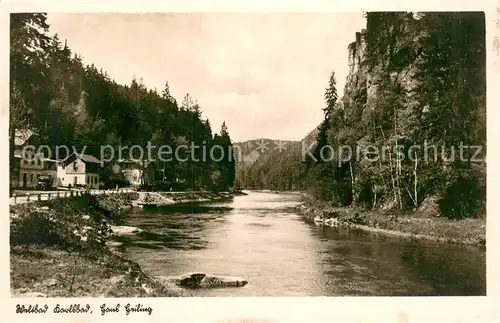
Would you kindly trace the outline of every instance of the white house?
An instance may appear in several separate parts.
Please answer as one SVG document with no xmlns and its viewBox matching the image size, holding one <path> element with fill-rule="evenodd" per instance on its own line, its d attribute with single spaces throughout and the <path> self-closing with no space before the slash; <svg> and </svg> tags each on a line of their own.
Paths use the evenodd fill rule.
<svg viewBox="0 0 500 323">
<path fill-rule="evenodd" d="M 100 183 L 99 176 L 99 170 L 101 167 L 101 161 L 92 155 L 73 153 L 64 160 L 60 164 L 57 168 L 57 173 L 58 181 L 61 186 L 70 187 L 83 186 L 85 187 L 98 188 Z"/>
<path fill-rule="evenodd" d="M 117 161 L 120 169 L 124 176 L 129 182 L 131 186 L 138 186 L 142 184 L 143 168 L 139 160 L 127 159 L 122 159 Z"/>
</svg>

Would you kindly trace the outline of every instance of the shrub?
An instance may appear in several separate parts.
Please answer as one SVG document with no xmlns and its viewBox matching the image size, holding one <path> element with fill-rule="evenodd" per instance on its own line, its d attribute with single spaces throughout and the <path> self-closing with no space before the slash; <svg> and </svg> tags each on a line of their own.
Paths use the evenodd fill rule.
<svg viewBox="0 0 500 323">
<path fill-rule="evenodd" d="M 485 192 L 474 173 L 470 171 L 462 171 L 454 175 L 450 184 L 445 188 L 444 193 L 438 203 L 441 215 L 447 218 L 454 219 L 460 219 L 472 217 L 477 217 L 478 209 L 482 201 L 485 201 Z"/>
<path fill-rule="evenodd" d="M 76 238 L 69 230 L 65 230 L 59 225 L 47 218 L 44 214 L 36 213 L 26 217 L 25 217 L 19 225 L 11 227 L 11 244 L 15 245 L 18 244 L 39 244 L 70 246 L 76 243 Z"/>
</svg>

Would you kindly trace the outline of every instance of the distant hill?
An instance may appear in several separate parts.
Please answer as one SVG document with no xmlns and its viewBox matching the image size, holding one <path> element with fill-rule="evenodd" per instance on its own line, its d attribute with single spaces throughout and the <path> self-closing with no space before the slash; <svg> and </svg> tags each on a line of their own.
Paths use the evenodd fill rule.
<svg viewBox="0 0 500 323">
<path fill-rule="evenodd" d="M 236 161 L 236 179 L 239 186 L 246 188 L 270 188 L 269 182 L 277 183 L 271 188 L 283 190 L 293 190 L 301 188 L 303 168 L 302 164 L 303 150 L 312 148 L 316 140 L 316 136 L 318 132 L 318 127 L 308 133 L 301 141 L 279 140 L 263 138 L 233 143 Z"/>
<path fill-rule="evenodd" d="M 292 147 L 300 144 L 299 141 L 282 140 L 265 138 L 261 138 L 240 142 L 233 143 L 235 156 L 237 165 L 247 167 L 252 165 L 258 161 L 263 159 L 273 153 L 280 152 L 284 152 Z"/>
<path fill-rule="evenodd" d="M 236 158 L 238 163 L 249 166 L 256 162 L 259 158 L 267 156 L 273 153 L 284 153 L 298 147 L 302 144 L 306 147 L 310 147 L 316 141 L 316 137 L 319 131 L 319 126 L 309 132 L 302 140 L 298 141 L 263 138 L 262 138 L 233 143 Z"/>
</svg>

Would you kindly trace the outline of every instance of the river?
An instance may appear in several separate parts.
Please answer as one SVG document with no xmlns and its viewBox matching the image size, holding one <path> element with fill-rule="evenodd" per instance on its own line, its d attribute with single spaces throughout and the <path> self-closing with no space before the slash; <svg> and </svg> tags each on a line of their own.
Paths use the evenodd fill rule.
<svg viewBox="0 0 500 323">
<path fill-rule="evenodd" d="M 178 275 L 196 271 L 219 275 L 237 276 L 245 279 L 249 282 L 247 286 L 236 288 L 208 289 L 188 291 L 193 296 L 371 296 L 463 295 L 486 295 L 486 257 L 484 251 L 470 247 L 393 237 L 354 229 L 325 227 L 305 222 L 303 218 L 292 210 L 300 201 L 300 195 L 253 192 L 246 196 L 239 196 L 230 201 L 168 210 L 149 210 L 135 209 L 124 217 L 125 224 L 146 230 L 141 235 L 124 240 L 123 250 L 127 257 L 139 263 L 147 273 L 164 276 Z"/>
</svg>

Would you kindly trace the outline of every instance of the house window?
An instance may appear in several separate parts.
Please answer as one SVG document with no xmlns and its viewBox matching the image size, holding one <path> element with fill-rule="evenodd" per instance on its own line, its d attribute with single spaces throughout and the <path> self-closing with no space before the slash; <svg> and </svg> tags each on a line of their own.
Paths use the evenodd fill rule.
<svg viewBox="0 0 500 323">
<path fill-rule="evenodd" d="M 34 173 L 30 174 L 30 182 L 32 182 L 33 184 L 34 180 L 34 174 L 32 174 Z"/>
<path fill-rule="evenodd" d="M 76 160 L 73 162 L 73 167 L 75 171 L 78 169 L 78 164 Z"/>
<path fill-rule="evenodd" d="M 41 174 L 37 174 L 36 177 L 37 182 L 38 182 L 40 175 Z"/>
<path fill-rule="evenodd" d="M 87 184 L 90 184 L 90 177 L 87 177 L 87 181 L 86 179 Z"/>
<path fill-rule="evenodd" d="M 97 184 L 98 180 L 97 181 L 97 177 L 98 176 L 94 177 L 94 184 Z"/>
<path fill-rule="evenodd" d="M 31 165 L 35 166 L 33 165 L 35 165 L 35 160 L 33 156 L 33 159 L 31 161 Z"/>
<path fill-rule="evenodd" d="M 26 159 L 24 159 L 23 162 L 25 165 L 28 165 L 28 160 Z"/>
<path fill-rule="evenodd" d="M 39 167 L 40 166 L 42 165 L 41 159 L 37 159 L 37 163 Z"/>
</svg>

